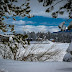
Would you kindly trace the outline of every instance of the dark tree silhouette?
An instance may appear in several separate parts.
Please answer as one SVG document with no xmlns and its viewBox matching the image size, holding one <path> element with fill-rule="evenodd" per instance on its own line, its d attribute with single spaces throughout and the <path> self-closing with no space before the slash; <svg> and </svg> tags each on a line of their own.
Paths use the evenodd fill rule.
<svg viewBox="0 0 72 72">
<path fill-rule="evenodd" d="M 43 2 L 43 5 L 44 7 L 49 6 L 46 10 L 46 12 L 50 12 L 55 9 L 54 8 L 54 7 L 61 2 L 66 1 L 67 3 L 63 5 L 65 6 L 60 7 L 57 11 L 52 13 L 52 15 L 55 19 L 56 17 L 57 19 L 58 13 L 62 15 L 63 15 L 65 11 L 70 12 L 69 13 L 69 18 L 72 18 L 72 14 L 71 16 L 72 12 L 72 0 L 38 0 L 39 2 Z M 64 11 L 60 11 L 63 9 L 64 9 Z M 52 3 L 56 2 L 55 3 L 55 4 Z M 66 9 L 67 10 L 65 10 L 65 9 Z"/>
<path fill-rule="evenodd" d="M 11 15 L 14 21 L 15 20 L 16 21 L 15 17 L 18 16 L 22 16 L 23 17 L 27 16 L 29 19 L 31 17 L 29 13 L 30 13 L 31 9 L 30 11 L 29 1 L 31 0 L 25 0 L 27 1 L 23 0 L 25 1 L 22 5 L 18 6 L 14 4 L 15 2 L 18 3 L 18 0 L 0 0 L 0 30 L 4 32 L 6 32 L 10 29 L 7 28 L 11 28 L 11 32 L 15 31 L 14 30 L 14 25 L 9 25 L 4 23 L 3 20 L 7 18 L 7 19 L 11 18 L 7 15 Z"/>
</svg>

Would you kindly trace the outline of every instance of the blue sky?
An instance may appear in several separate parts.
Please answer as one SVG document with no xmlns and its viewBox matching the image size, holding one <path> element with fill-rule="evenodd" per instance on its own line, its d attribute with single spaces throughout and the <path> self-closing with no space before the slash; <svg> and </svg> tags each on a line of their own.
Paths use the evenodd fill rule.
<svg viewBox="0 0 72 72">
<path fill-rule="evenodd" d="M 24 31 L 29 32 L 33 32 L 31 31 L 38 32 L 46 32 L 50 31 L 51 32 L 55 32 L 60 31 L 60 28 L 59 30 L 58 25 L 62 22 L 66 21 L 69 17 L 68 18 L 68 13 L 65 11 L 63 15 L 58 15 L 58 18 L 54 19 L 56 18 L 52 18 L 52 14 L 51 16 L 52 12 L 53 12 L 58 10 L 59 8 L 60 7 L 64 5 L 66 2 L 67 4 L 67 0 L 64 0 L 57 5 L 55 7 L 53 11 L 49 13 L 46 13 L 45 10 L 49 7 L 43 7 L 43 3 L 39 3 L 38 0 L 30 0 L 30 6 L 31 12 L 29 13 L 33 15 L 36 16 L 31 18 L 23 17 L 25 18 L 19 17 L 14 18 L 17 20 L 15 22 L 12 18 L 11 16 L 11 18 L 7 20 L 6 18 L 5 21 L 5 22 L 9 24 L 14 24 L 15 26 L 15 31 L 18 33 L 23 33 Z M 18 2 L 20 3 L 16 3 L 14 4 L 18 6 L 22 4 L 23 4 L 25 0 L 19 0 Z M 71 18 L 68 22 L 67 21 L 65 25 L 68 26 L 70 21 L 72 21 L 72 20 Z M 57 1 L 53 3 L 53 5 L 58 1 L 60 0 L 57 0 Z"/>
<path fill-rule="evenodd" d="M 46 32 L 50 31 L 51 32 L 56 32 L 61 30 L 58 28 L 58 25 L 62 22 L 66 21 L 67 19 L 63 18 L 56 18 L 55 20 L 55 18 L 40 16 L 35 16 L 31 18 L 24 17 L 26 18 L 20 17 L 16 17 L 15 19 L 17 20 L 15 21 L 11 18 L 7 20 L 4 21 L 9 24 L 14 24 L 15 26 L 15 31 L 18 33 L 23 33 L 24 31 L 29 32 L 33 32 L 31 31 L 38 32 Z M 66 26 L 68 26 L 70 21 L 71 21 L 71 19 L 67 22 L 66 22 Z"/>
<path fill-rule="evenodd" d="M 25 24 L 28 25 L 33 25 L 38 26 L 39 25 L 52 26 L 58 26 L 61 22 L 66 21 L 66 19 L 58 18 L 57 19 L 53 18 L 46 17 L 40 16 L 36 16 L 31 18 L 24 17 L 26 18 L 16 17 L 17 22 L 18 21 L 20 20 L 25 21 L 31 21 L 35 23 L 33 24 Z"/>
</svg>

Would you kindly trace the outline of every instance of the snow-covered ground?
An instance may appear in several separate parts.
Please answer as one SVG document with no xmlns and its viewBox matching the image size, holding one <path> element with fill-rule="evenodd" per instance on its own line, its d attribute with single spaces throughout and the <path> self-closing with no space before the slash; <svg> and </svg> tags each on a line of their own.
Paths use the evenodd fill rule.
<svg viewBox="0 0 72 72">
<path fill-rule="evenodd" d="M 8 60 L 0 59 L 0 72 L 72 72 L 72 62 L 28 62 L 20 61 Z"/>
<path fill-rule="evenodd" d="M 31 42 L 31 44 L 29 45 L 25 45 L 25 48 L 23 48 L 21 44 L 17 44 L 19 45 L 19 49 L 18 50 L 20 58 L 22 56 L 27 57 L 28 55 L 28 58 L 26 62 L 22 61 L 16 61 L 12 60 L 2 59 L 2 55 L 1 53 L 0 56 L 1 56 L 0 59 L 0 72 L 72 72 L 72 62 L 62 62 L 63 58 L 66 53 L 66 51 L 69 45 L 69 43 L 60 43 L 48 41 L 45 41 L 41 42 Z M 8 46 L 8 50 L 6 46 L 4 46 L 2 45 L 4 44 L 0 44 L 0 52 L 3 53 L 5 51 L 7 51 L 8 52 L 4 54 L 6 54 L 10 51 Z M 30 60 L 37 61 L 37 62 L 29 62 Z M 44 62 L 39 62 L 40 61 L 46 61 Z M 4 49 L 6 47 L 6 50 Z M 11 52 L 10 55 L 12 55 Z M 38 60 L 35 59 L 37 58 Z M 5 47 L 3 48 L 1 47 Z"/>
<path fill-rule="evenodd" d="M 43 57 L 39 60 L 41 61 L 45 60 L 43 61 L 63 61 L 63 58 L 66 53 L 66 51 L 69 45 L 69 43 L 60 43 L 48 41 L 44 41 L 42 42 L 31 42 L 31 45 L 27 46 L 28 50 L 27 49 L 26 54 L 27 56 L 28 52 L 32 54 L 37 55 L 37 56 L 45 53 L 45 55 L 43 55 Z M 48 58 L 48 59 L 47 60 L 47 58 Z"/>
<path fill-rule="evenodd" d="M 51 41 L 43 41 L 43 42 L 31 42 L 31 44 L 30 45 L 25 45 L 25 48 L 23 48 L 23 46 L 21 44 L 18 44 L 19 47 L 19 49 L 18 49 L 17 57 L 20 58 L 19 60 L 23 57 L 25 58 L 27 57 L 27 59 L 25 61 L 63 61 L 63 57 L 64 57 L 64 55 L 66 54 L 66 51 L 69 45 L 69 43 L 57 43 L 57 42 L 51 42 Z M 5 51 L 5 56 L 7 54 L 8 55 L 8 53 L 9 53 L 10 56 L 12 55 L 12 57 L 9 58 L 13 59 L 13 56 L 12 53 L 10 52 L 10 50 L 9 50 L 9 46 L 8 49 L 7 49 L 7 46 L 5 46 L 5 47 L 3 46 L 3 44 L 0 44 L 0 51 L 1 53 L 0 53 L 0 57 L 2 57 L 4 53 L 3 52 Z M 4 47 L 3 49 L 2 47 Z M 6 51 L 4 49 L 6 49 Z M 8 52 L 6 53 L 6 51 Z M 6 48 L 5 48 L 6 47 Z M 4 50 L 4 51 L 3 50 Z M 8 51 L 7 50 L 8 50 Z M 10 52 L 10 53 L 9 52 Z M 7 57 L 8 57 L 8 56 Z"/>
</svg>

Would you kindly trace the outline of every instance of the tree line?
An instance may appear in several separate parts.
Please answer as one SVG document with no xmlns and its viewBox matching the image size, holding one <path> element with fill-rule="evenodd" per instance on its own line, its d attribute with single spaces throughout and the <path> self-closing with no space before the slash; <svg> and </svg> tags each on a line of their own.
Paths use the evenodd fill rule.
<svg viewBox="0 0 72 72">
<path fill-rule="evenodd" d="M 37 41 L 39 37 L 40 38 L 43 40 L 47 40 L 54 39 L 55 42 L 70 43 L 71 41 L 72 32 L 60 32 L 52 33 L 48 31 L 49 32 L 43 33 L 45 32 L 36 32 L 38 33 L 32 32 L 26 32 L 28 33 L 24 32 L 25 33 L 21 35 L 25 35 L 23 36 L 27 35 L 27 39 L 32 39 L 32 41 Z M 24 38 L 23 39 L 24 41 Z"/>
</svg>

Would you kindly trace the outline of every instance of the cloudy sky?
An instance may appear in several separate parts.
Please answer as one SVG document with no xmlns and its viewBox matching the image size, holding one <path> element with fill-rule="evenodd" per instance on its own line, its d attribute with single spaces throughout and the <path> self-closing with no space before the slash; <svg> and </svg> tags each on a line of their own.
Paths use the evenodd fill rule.
<svg viewBox="0 0 72 72">
<path fill-rule="evenodd" d="M 51 32 L 56 32 L 61 30 L 58 28 L 58 25 L 62 22 L 66 21 L 68 19 L 68 13 L 65 12 L 63 16 L 59 15 L 58 14 L 58 18 L 54 19 L 53 17 L 52 19 L 51 13 L 46 13 L 45 10 L 49 7 L 43 7 L 43 3 L 39 3 L 38 0 L 32 0 L 30 1 L 31 13 L 29 13 L 34 15 L 35 16 L 31 18 L 23 17 L 25 18 L 20 17 L 16 17 L 16 21 L 15 21 L 12 19 L 6 20 L 4 21 L 10 24 L 14 24 L 15 26 L 15 31 L 19 33 L 23 33 L 24 31 L 29 32 L 33 32 L 31 31 L 38 32 L 46 32 L 50 31 Z M 59 7 L 65 4 L 66 2 L 66 0 L 64 0 L 64 1 L 57 6 L 56 6 L 54 11 L 56 11 L 58 8 Z M 15 4 L 17 5 L 21 4 L 26 0 L 20 0 L 19 3 Z M 71 20 L 67 21 L 69 22 L 66 22 L 66 26 L 68 26 L 68 25 Z"/>
</svg>

